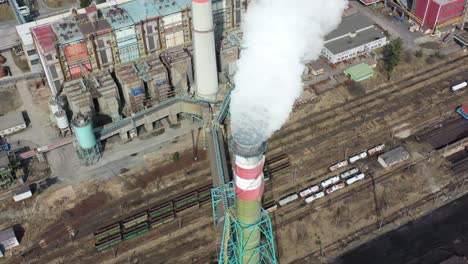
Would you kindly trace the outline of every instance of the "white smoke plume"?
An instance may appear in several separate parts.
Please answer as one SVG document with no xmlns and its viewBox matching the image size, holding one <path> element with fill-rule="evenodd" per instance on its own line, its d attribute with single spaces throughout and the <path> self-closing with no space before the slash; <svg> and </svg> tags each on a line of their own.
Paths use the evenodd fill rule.
<svg viewBox="0 0 468 264">
<path fill-rule="evenodd" d="M 302 93 L 302 81 L 301 77 L 304 70 L 304 62 L 317 59 L 322 49 L 324 36 L 337 27 L 341 20 L 342 13 L 347 4 L 347 0 L 255 0 L 250 3 L 242 25 L 244 34 L 243 45 L 245 49 L 241 51 L 241 57 L 238 63 L 238 71 L 234 78 L 236 87 L 232 94 L 230 107 L 232 132 L 235 141 L 244 145 L 256 145 L 266 140 L 285 123 L 292 109 L 294 102 Z"/>
</svg>

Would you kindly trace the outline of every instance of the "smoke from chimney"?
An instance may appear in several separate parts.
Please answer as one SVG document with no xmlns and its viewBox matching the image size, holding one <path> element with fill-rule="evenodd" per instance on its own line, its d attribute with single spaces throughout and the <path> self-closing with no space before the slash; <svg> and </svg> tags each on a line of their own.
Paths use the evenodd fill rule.
<svg viewBox="0 0 468 264">
<path fill-rule="evenodd" d="M 247 145 L 257 145 L 267 140 L 276 130 L 280 129 L 287 119 L 295 100 L 302 94 L 302 81 L 301 77 L 305 67 L 304 63 L 318 58 L 322 49 L 324 36 L 337 27 L 341 20 L 341 15 L 347 4 L 347 0 L 299 0 L 291 1 L 269 0 L 257 0 L 250 3 L 242 26 L 244 37 L 243 46 L 247 47 L 242 52 L 238 64 L 239 69 L 234 78 L 237 87 L 233 92 L 230 106 L 232 131 L 233 136 L 237 142 Z"/>
</svg>

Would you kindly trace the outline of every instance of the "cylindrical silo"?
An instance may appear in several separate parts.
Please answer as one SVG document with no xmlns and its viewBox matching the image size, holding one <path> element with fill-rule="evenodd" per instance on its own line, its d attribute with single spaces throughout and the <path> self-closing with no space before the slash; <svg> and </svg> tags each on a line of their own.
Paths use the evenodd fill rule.
<svg viewBox="0 0 468 264">
<path fill-rule="evenodd" d="M 241 241 L 238 241 L 239 252 L 243 251 L 242 259 L 242 263 L 258 263 L 260 255 L 257 249 L 260 244 L 260 238 L 261 234 L 260 229 L 256 224 L 259 223 L 261 216 L 261 205 L 264 187 L 264 180 L 263 169 L 265 161 L 264 152 L 267 144 L 263 143 L 253 146 L 249 146 L 240 144 L 234 140 L 230 144 L 235 157 L 234 173 L 236 200 L 236 216 L 241 228 L 237 231 Z"/>
<path fill-rule="evenodd" d="M 93 130 L 92 123 L 89 117 L 78 114 L 72 121 L 72 125 L 74 132 L 78 145 L 78 152 L 83 165 L 89 165 L 93 164 L 99 160 L 101 156 L 100 149 L 100 145 L 96 138 Z"/>
<path fill-rule="evenodd" d="M 211 0 L 192 0 L 193 39 L 194 51 L 194 61 L 196 89 L 196 95 L 204 99 L 211 100 L 215 100 L 218 92 L 218 84 L 216 60 L 215 44 L 214 33 L 215 25 L 213 21 L 212 3 Z"/>
<path fill-rule="evenodd" d="M 50 102 L 49 100 L 49 105 L 51 112 L 52 116 L 54 116 L 60 109 L 58 102 L 56 98 L 57 97 L 51 97 Z"/>
<path fill-rule="evenodd" d="M 78 115 L 73 121 L 73 127 L 78 144 L 80 148 L 85 149 L 90 149 L 95 147 L 96 143 L 96 139 L 95 135 L 93 131 L 92 124 L 89 119 L 89 118 L 82 115 Z"/>
<path fill-rule="evenodd" d="M 69 124 L 67 116 L 65 111 L 61 110 L 57 111 L 54 116 L 57 124 L 58 128 L 62 130 L 68 130 L 69 128 Z"/>
</svg>

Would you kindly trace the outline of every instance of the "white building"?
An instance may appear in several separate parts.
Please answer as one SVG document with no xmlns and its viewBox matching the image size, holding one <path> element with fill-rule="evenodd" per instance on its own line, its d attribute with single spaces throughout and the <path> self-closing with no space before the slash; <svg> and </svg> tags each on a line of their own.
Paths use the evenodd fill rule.
<svg viewBox="0 0 468 264">
<path fill-rule="evenodd" d="M 11 228 L 5 229 L 0 231 L 0 256 L 3 256 L 5 250 L 8 250 L 15 247 L 19 245 L 19 243 L 15 234 L 13 227 L 9 227 Z"/>
<path fill-rule="evenodd" d="M 410 158 L 410 154 L 402 147 L 400 146 L 398 147 L 393 149 L 383 154 L 378 156 L 378 162 L 385 168 L 395 165 L 401 162 Z"/>
<path fill-rule="evenodd" d="M 26 123 L 21 112 L 11 112 L 11 113 L 4 114 L 6 115 L 0 117 L 0 136 L 4 136 L 21 130 L 26 128 Z"/>
<path fill-rule="evenodd" d="M 342 61 L 347 60 L 376 49 L 382 47 L 387 44 L 387 39 L 383 31 L 374 25 L 373 21 L 364 16 L 359 13 L 357 13 L 344 17 L 338 28 L 328 34 L 325 38 L 324 47 L 321 54 L 328 59 L 331 63 L 335 64 Z"/>
</svg>

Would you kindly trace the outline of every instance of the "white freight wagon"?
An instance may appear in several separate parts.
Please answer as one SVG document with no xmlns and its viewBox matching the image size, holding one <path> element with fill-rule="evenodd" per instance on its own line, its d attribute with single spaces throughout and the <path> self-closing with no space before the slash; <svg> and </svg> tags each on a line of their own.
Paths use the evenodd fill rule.
<svg viewBox="0 0 468 264">
<path fill-rule="evenodd" d="M 342 160 L 344 161 L 341 161 L 329 167 L 330 172 L 331 171 L 334 171 L 340 168 L 344 167 L 348 165 L 348 161 L 346 160 Z"/>
<path fill-rule="evenodd" d="M 283 206 L 289 203 L 298 199 L 300 197 L 296 194 L 291 194 L 293 195 L 290 195 L 280 200 L 279 200 L 278 204 L 281 206 Z"/>
<path fill-rule="evenodd" d="M 346 183 L 348 185 L 350 185 L 365 178 L 365 174 L 363 173 L 361 173 L 347 180 Z"/>
<path fill-rule="evenodd" d="M 341 179 L 345 179 L 348 178 L 353 175 L 359 172 L 359 169 L 355 168 L 353 168 L 340 174 Z"/>
<path fill-rule="evenodd" d="M 370 157 L 371 156 L 372 156 L 383 151 L 385 147 L 385 144 L 380 144 L 376 146 L 371 148 L 367 151 Z"/>
<path fill-rule="evenodd" d="M 319 190 L 319 186 L 317 185 L 313 185 L 315 186 L 312 186 L 304 190 L 299 193 L 300 197 L 305 197 L 310 194 L 313 193 L 317 192 Z"/>
<path fill-rule="evenodd" d="M 321 191 L 306 198 L 305 201 L 306 203 L 310 203 L 315 200 L 320 198 L 324 197 L 325 193 L 322 191 Z"/>
<path fill-rule="evenodd" d="M 466 81 L 463 82 L 458 84 L 457 84 L 451 87 L 452 92 L 453 91 L 455 91 L 465 88 L 467 85 L 468 87 L 468 82 Z"/>
</svg>

